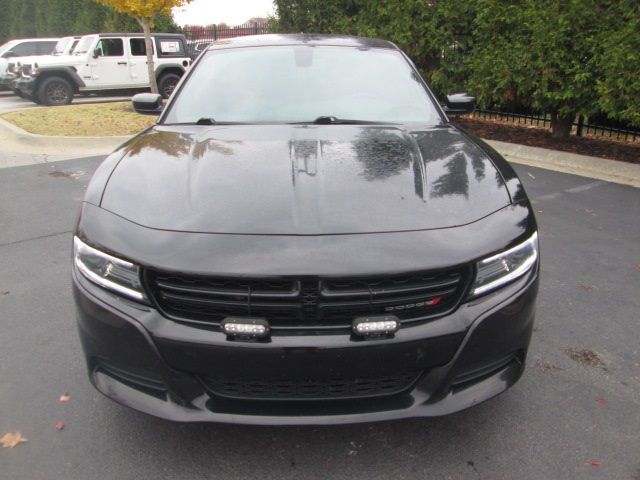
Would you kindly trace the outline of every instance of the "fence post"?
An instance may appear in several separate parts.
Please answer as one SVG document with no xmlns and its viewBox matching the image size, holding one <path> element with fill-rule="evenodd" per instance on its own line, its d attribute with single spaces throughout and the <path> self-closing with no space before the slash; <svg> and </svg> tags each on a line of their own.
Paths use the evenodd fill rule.
<svg viewBox="0 0 640 480">
<path fill-rule="evenodd" d="M 253 27 L 254 25 L 254 34 L 258 35 L 258 26 L 257 22 L 254 22 Z"/>
<path fill-rule="evenodd" d="M 578 119 L 576 132 L 576 136 L 581 137 L 583 136 L 584 116 L 579 114 Z"/>
<path fill-rule="evenodd" d="M 218 40 L 217 39 L 217 27 L 215 23 L 213 26 L 213 33 L 214 41 Z"/>
</svg>

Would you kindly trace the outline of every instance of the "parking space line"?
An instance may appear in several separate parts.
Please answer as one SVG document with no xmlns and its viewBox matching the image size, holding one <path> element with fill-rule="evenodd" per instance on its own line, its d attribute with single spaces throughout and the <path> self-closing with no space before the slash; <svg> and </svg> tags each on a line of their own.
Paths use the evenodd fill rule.
<svg viewBox="0 0 640 480">
<path fill-rule="evenodd" d="M 563 190 L 566 192 L 569 193 L 576 193 L 584 191 L 606 184 L 608 182 L 602 181 L 595 181 L 590 183 L 583 185 Z"/>
<path fill-rule="evenodd" d="M 19 244 L 31 241 L 43 239 L 53 237 L 64 235 L 72 233 L 72 230 L 54 233 L 23 239 L 17 240 L 10 242 L 4 243 L 0 243 L 0 248 Z"/>
<path fill-rule="evenodd" d="M 597 187 L 607 184 L 607 182 L 603 181 L 596 181 L 585 184 L 579 186 L 566 189 L 560 192 L 556 192 L 539 196 L 532 199 L 531 202 L 535 204 L 542 201 L 552 200 L 562 196 L 566 193 L 578 193 L 586 191 L 591 189 Z"/>
</svg>

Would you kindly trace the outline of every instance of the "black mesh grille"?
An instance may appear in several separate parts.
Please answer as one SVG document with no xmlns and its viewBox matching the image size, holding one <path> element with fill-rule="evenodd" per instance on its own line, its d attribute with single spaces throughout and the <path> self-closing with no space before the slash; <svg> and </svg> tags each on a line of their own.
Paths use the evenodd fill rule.
<svg viewBox="0 0 640 480">
<path fill-rule="evenodd" d="M 393 395 L 409 389 L 419 378 L 420 372 L 411 372 L 407 371 L 391 375 L 351 378 L 306 379 L 290 380 L 270 379 L 248 380 L 228 379 L 213 377 L 202 377 L 201 380 L 207 389 L 215 395 L 237 399 L 284 400 L 312 400 L 349 399 Z"/>
<path fill-rule="evenodd" d="M 470 269 L 457 269 L 452 271 L 373 277 L 248 279 L 218 278 L 152 271 L 145 271 L 146 282 L 161 311 L 172 319 L 217 327 L 223 319 L 229 316 L 238 317 L 261 317 L 268 321 L 272 330 L 326 331 L 351 328 L 353 320 L 361 315 L 392 314 L 398 316 L 404 324 L 426 320 L 448 313 L 456 307 L 465 291 L 469 277 Z"/>
</svg>

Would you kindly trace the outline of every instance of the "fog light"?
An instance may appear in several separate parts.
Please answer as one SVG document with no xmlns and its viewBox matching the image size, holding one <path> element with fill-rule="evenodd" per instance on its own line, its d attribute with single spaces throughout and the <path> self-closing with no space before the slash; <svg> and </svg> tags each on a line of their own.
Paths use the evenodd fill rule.
<svg viewBox="0 0 640 480">
<path fill-rule="evenodd" d="M 384 316 L 376 316 L 356 318 L 353 323 L 353 332 L 358 335 L 363 336 L 380 335 L 389 334 L 397 331 L 400 325 L 399 320 L 396 316 L 386 315 Z"/>
<path fill-rule="evenodd" d="M 224 333 L 225 333 L 229 336 L 236 337 L 263 338 L 269 335 L 269 326 L 266 320 L 261 319 L 237 318 L 228 318 L 221 323 L 221 327 Z"/>
</svg>

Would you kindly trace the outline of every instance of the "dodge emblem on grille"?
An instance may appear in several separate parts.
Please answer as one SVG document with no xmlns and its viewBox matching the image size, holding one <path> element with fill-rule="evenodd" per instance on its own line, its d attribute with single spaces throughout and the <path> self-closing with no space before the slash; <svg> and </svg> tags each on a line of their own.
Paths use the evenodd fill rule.
<svg viewBox="0 0 640 480">
<path fill-rule="evenodd" d="M 385 311 L 389 312 L 390 311 L 394 311 L 410 309 L 428 306 L 434 306 L 440 303 L 441 297 L 435 297 L 429 300 L 402 305 L 385 307 Z"/>
</svg>

